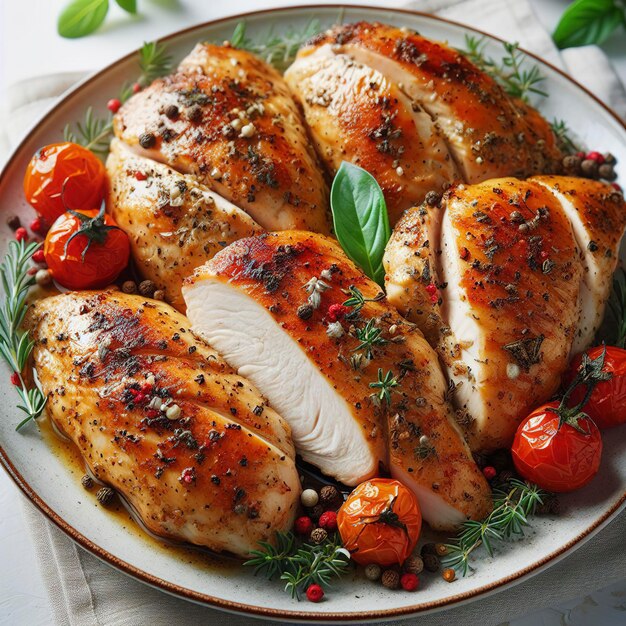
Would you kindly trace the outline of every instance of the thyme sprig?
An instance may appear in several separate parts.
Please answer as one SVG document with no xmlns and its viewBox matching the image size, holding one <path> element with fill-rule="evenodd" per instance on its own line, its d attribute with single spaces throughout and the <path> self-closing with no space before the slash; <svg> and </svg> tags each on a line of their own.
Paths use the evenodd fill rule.
<svg viewBox="0 0 626 626">
<path fill-rule="evenodd" d="M 465 35 L 465 48 L 458 50 L 480 69 L 492 77 L 510 96 L 527 101 L 531 93 L 545 97 L 549 94 L 539 87 L 545 79 L 537 65 L 528 66 L 526 56 L 519 48 L 517 43 L 502 42 L 505 54 L 499 62 L 485 54 L 485 49 L 487 45 L 486 37 L 477 37 L 470 35 Z"/>
<path fill-rule="evenodd" d="M 30 421 L 38 418 L 42 413 L 46 404 L 46 398 L 37 380 L 29 388 L 25 373 L 34 343 L 30 339 L 28 333 L 21 329 L 27 308 L 26 299 L 29 289 L 35 282 L 34 277 L 28 274 L 29 262 L 32 256 L 41 244 L 36 242 L 29 243 L 13 241 L 9 244 L 8 252 L 0 266 L 0 274 L 6 298 L 0 308 L 0 353 L 14 374 L 13 380 L 22 403 L 17 406 L 27 415 L 17 426 L 17 431 Z"/>
<path fill-rule="evenodd" d="M 302 29 L 291 28 L 282 35 L 276 35 L 272 27 L 262 40 L 258 41 L 250 39 L 247 35 L 247 25 L 245 21 L 239 22 L 236 26 L 230 39 L 230 43 L 234 47 L 246 50 L 260 57 L 279 71 L 284 71 L 293 61 L 299 48 L 314 35 L 320 31 L 320 21 L 312 18 Z"/>
<path fill-rule="evenodd" d="M 511 479 L 508 484 L 494 491 L 494 507 L 492 513 L 482 521 L 471 520 L 464 522 L 456 539 L 446 545 L 448 553 L 443 560 L 444 566 L 453 568 L 464 576 L 468 573 L 470 566 L 470 557 L 479 548 L 483 546 L 489 555 L 494 556 L 494 543 L 510 540 L 524 535 L 525 528 L 529 526 L 529 520 L 534 514 L 536 509 L 548 495 L 536 485 L 515 479 Z"/>
<path fill-rule="evenodd" d="M 69 122 L 65 127 L 63 132 L 64 140 L 82 145 L 96 154 L 104 156 L 108 153 L 113 130 L 113 114 L 109 113 L 104 119 L 95 115 L 93 107 L 89 106 L 86 111 L 82 122 L 76 122 L 73 127 Z M 156 42 L 145 42 L 139 51 L 139 65 L 141 72 L 136 82 L 142 87 L 146 86 L 159 76 L 166 74 L 172 70 L 172 57 L 168 54 L 165 46 Z M 122 104 L 133 95 L 133 85 L 127 82 L 122 86 L 118 98 Z"/>
<path fill-rule="evenodd" d="M 393 371 L 389 370 L 384 374 L 382 368 L 378 368 L 377 375 L 377 381 L 368 383 L 370 388 L 378 389 L 379 391 L 375 394 L 381 402 L 385 402 L 388 407 L 391 406 L 391 395 L 393 390 L 401 384 L 397 377 L 393 375 Z"/>
<path fill-rule="evenodd" d="M 379 292 L 374 298 L 365 298 L 361 291 L 353 285 L 350 285 L 348 289 L 344 291 L 344 295 L 350 296 L 343 303 L 344 306 L 353 308 L 353 313 L 359 313 L 360 311 L 367 302 L 375 302 L 383 299 L 385 295 L 383 292 Z"/>
<path fill-rule="evenodd" d="M 366 358 L 371 360 L 373 355 L 373 350 L 375 346 L 381 346 L 389 342 L 382 336 L 381 337 L 382 331 L 376 324 L 375 319 L 371 318 L 363 328 L 356 328 L 354 332 L 356 337 L 360 342 L 358 346 L 352 350 L 355 352 L 364 351 Z"/>
<path fill-rule="evenodd" d="M 557 144 L 560 150 L 565 154 L 572 154 L 581 151 L 581 147 L 571 138 L 570 134 L 571 132 L 565 121 L 559 120 L 555 118 L 550 125 L 553 132 L 556 138 Z"/>
<path fill-rule="evenodd" d="M 285 591 L 290 593 L 291 597 L 299 599 L 300 593 L 313 583 L 323 586 L 329 586 L 334 578 L 339 578 L 347 572 L 350 560 L 349 552 L 343 547 L 337 534 L 329 538 L 319 545 L 305 543 L 299 544 L 294 534 L 290 532 L 276 532 L 276 546 L 264 541 L 259 542 L 260 549 L 252 551 L 253 558 L 243 564 L 255 567 L 255 575 L 262 574 L 270 580 L 278 576 L 285 582 Z"/>
</svg>

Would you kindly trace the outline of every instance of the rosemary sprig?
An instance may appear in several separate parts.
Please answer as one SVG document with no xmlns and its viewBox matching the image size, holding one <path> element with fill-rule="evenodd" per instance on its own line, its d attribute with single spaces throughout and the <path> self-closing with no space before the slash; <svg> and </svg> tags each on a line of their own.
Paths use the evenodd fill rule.
<svg viewBox="0 0 626 626">
<path fill-rule="evenodd" d="M 35 282 L 34 277 L 28 274 L 28 264 L 32 256 L 41 244 L 34 242 L 27 244 L 23 241 L 12 241 L 9 245 L 9 250 L 0 267 L 0 274 L 5 294 L 5 299 L 0 310 L 0 353 L 14 374 L 13 379 L 22 403 L 17 406 L 27 415 L 17 426 L 16 431 L 30 421 L 39 418 L 45 407 L 46 399 L 36 379 L 32 387 L 28 387 L 24 373 L 34 344 L 30 339 L 28 333 L 20 329 L 27 309 L 26 300 L 29 289 Z"/>
<path fill-rule="evenodd" d="M 234 47 L 249 51 L 257 55 L 280 71 L 284 71 L 293 61 L 299 48 L 309 39 L 320 31 L 320 21 L 312 18 L 303 28 L 298 30 L 292 28 L 282 35 L 275 35 L 272 27 L 261 41 L 254 41 L 246 35 L 247 26 L 245 21 L 239 22 L 236 26 L 230 39 L 230 43 Z"/>
<path fill-rule="evenodd" d="M 83 121 L 75 123 L 74 129 L 70 123 L 66 125 L 63 132 L 64 140 L 82 145 L 93 152 L 102 156 L 108 154 L 113 128 L 113 114 L 109 113 L 106 118 L 98 118 L 94 113 L 93 107 L 89 106 L 86 111 Z M 154 79 L 171 71 L 172 65 L 172 57 L 168 54 L 164 45 L 157 42 L 145 42 L 139 51 L 139 65 L 141 72 L 136 82 L 142 87 L 149 85 Z M 118 98 L 122 104 L 133 95 L 133 84 L 125 83 L 121 88 Z"/>
<path fill-rule="evenodd" d="M 510 96 L 528 101 L 529 95 L 534 94 L 548 98 L 548 93 L 542 90 L 539 86 L 545 79 L 537 65 L 527 66 L 525 54 L 519 50 L 517 43 L 511 43 L 503 42 L 505 54 L 499 62 L 485 55 L 485 49 L 488 41 L 483 37 L 479 38 L 471 35 L 465 35 L 465 49 L 458 50 L 480 69 L 492 77 Z"/>
<path fill-rule="evenodd" d="M 492 513 L 482 521 L 471 520 L 464 522 L 457 538 L 447 545 L 448 553 L 443 560 L 444 566 L 453 568 L 464 576 L 468 573 L 470 557 L 474 551 L 483 546 L 489 555 L 493 557 L 493 546 L 495 542 L 509 540 L 514 537 L 523 536 L 525 527 L 529 526 L 529 519 L 535 512 L 536 508 L 548 494 L 535 485 L 512 478 L 507 485 L 494 491 L 494 507 Z"/>
<path fill-rule="evenodd" d="M 375 394 L 381 402 L 385 402 L 389 408 L 391 405 L 391 394 L 395 387 L 399 386 L 400 382 L 396 376 L 394 376 L 392 371 L 390 370 L 383 374 L 382 368 L 378 368 L 377 377 L 377 381 L 368 383 L 370 388 L 378 389 L 379 391 Z"/>
<path fill-rule="evenodd" d="M 350 559 L 349 551 L 343 548 L 337 535 L 330 537 L 321 544 L 316 545 L 304 543 L 299 546 L 293 533 L 289 532 L 276 532 L 276 546 L 266 542 L 259 542 L 261 549 L 252 551 L 252 558 L 243 564 L 255 567 L 255 575 L 263 574 L 268 580 L 280 575 L 280 580 L 285 581 L 285 590 L 294 598 L 299 599 L 300 593 L 313 583 L 323 586 L 329 586 L 333 578 L 338 578 L 347 572 Z"/>
<path fill-rule="evenodd" d="M 555 118 L 550 125 L 553 132 L 556 138 L 557 144 L 561 151 L 565 154 L 572 154 L 580 151 L 581 149 L 570 136 L 570 130 L 565 121 L 559 120 Z"/>
<path fill-rule="evenodd" d="M 382 330 L 375 325 L 375 319 L 370 319 L 363 328 L 355 328 L 355 337 L 361 342 L 353 351 L 356 352 L 364 350 L 366 358 L 371 360 L 373 355 L 373 348 L 388 343 L 388 342 L 385 338 L 381 336 Z"/>
</svg>

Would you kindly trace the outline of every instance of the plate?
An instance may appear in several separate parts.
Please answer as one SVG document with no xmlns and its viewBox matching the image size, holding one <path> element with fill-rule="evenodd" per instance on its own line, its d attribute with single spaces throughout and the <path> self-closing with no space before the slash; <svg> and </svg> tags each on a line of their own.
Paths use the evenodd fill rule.
<svg viewBox="0 0 626 626">
<path fill-rule="evenodd" d="M 563 513 L 557 518 L 538 517 L 527 540 L 500 548 L 495 559 L 482 559 L 473 574 L 449 584 L 436 576 L 427 577 L 428 583 L 417 593 L 392 592 L 359 578 L 338 583 L 321 605 L 295 601 L 282 591 L 281 584 L 254 577 L 247 568 L 200 566 L 201 558 L 182 558 L 176 550 L 155 548 L 156 544 L 126 523 L 121 527 L 119 516 L 104 512 L 80 485 L 80 475 L 32 424 L 19 434 L 13 429 L 20 419 L 15 404 L 16 396 L 5 370 L 0 382 L 3 413 L 0 423 L 0 461 L 21 489 L 44 514 L 85 549 L 135 578 L 186 599 L 228 610 L 293 621 L 367 621 L 421 613 L 481 597 L 543 570 L 576 548 L 616 516 L 626 503 L 626 433 L 622 427 L 606 437 L 601 469 L 595 480 L 584 489 L 561 499 Z M 408 11 L 350 6 L 308 6 L 251 13 L 207 23 L 182 31 L 163 39 L 176 60 L 182 58 L 198 40 L 222 41 L 229 38 L 236 24 L 245 18 L 250 37 L 304 26 L 315 16 L 325 27 L 337 21 L 376 20 L 417 29 L 427 37 L 448 41 L 452 46 L 463 47 L 464 35 L 478 32 L 439 18 Z M 25 221 L 33 214 L 23 198 L 21 183 L 25 167 L 33 153 L 43 145 L 61 140 L 64 124 L 82 119 L 88 105 L 104 113 L 105 104 L 124 82 L 137 74 L 135 54 L 131 54 L 88 78 L 70 92 L 35 125 L 13 154 L 0 177 L 0 206 L 4 216 L 0 224 L 0 255 L 4 255 L 11 234 L 5 219 L 11 213 L 23 214 Z M 614 113 L 560 71 L 534 58 L 546 78 L 544 86 L 551 96 L 542 102 L 541 110 L 548 119 L 563 118 L 587 146 L 611 152 L 617 157 L 620 180 L 626 180 L 626 128 Z M 486 52 L 496 58 L 502 57 L 502 43 L 487 36 Z"/>
</svg>

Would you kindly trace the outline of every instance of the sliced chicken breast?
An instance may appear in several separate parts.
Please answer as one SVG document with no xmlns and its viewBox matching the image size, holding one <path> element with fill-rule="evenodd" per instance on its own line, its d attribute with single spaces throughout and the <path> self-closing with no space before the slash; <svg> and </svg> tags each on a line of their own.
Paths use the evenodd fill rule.
<svg viewBox="0 0 626 626">
<path fill-rule="evenodd" d="M 114 117 L 114 128 L 116 136 L 139 153 L 169 165 L 183 173 L 193 174 L 202 183 L 249 214 L 262 227 L 271 230 L 299 228 L 323 232 L 329 231 L 327 187 L 313 148 L 307 136 L 302 118 L 281 76 L 270 66 L 250 53 L 232 48 L 199 43 L 173 74 L 159 79 L 130 99 Z"/>
<path fill-rule="evenodd" d="M 420 501 L 425 519 L 435 528 L 452 529 L 467 518 L 480 519 L 491 510 L 490 492 L 462 437 L 445 398 L 446 385 L 435 354 L 415 326 L 406 322 L 387 304 L 378 286 L 356 268 L 333 240 L 311 233 L 288 231 L 236 241 L 195 272 L 182 289 L 193 330 L 215 346 L 239 372 L 253 380 L 291 425 L 297 452 L 327 474 L 351 486 L 387 470 L 413 489 Z M 352 295 L 355 306 L 340 306 Z"/>
<path fill-rule="evenodd" d="M 333 176 L 343 161 L 347 160 L 363 167 L 377 179 L 385 196 L 391 223 L 395 223 L 405 209 L 422 202 L 427 192 L 433 190 L 441 191 L 451 181 L 459 178 L 455 163 L 429 115 L 392 82 L 376 70 L 356 62 L 346 55 L 334 54 L 329 44 L 317 50 L 315 54 L 300 56 L 285 74 L 285 78 L 294 95 L 304 110 L 305 118 L 319 154 Z"/>
<path fill-rule="evenodd" d="M 553 177 L 543 176 L 530 179 L 547 188 L 559 201 L 571 223 L 581 256 L 583 272 L 580 288 L 580 316 L 572 347 L 572 353 L 576 354 L 586 349 L 591 343 L 603 319 L 605 306 L 611 291 L 613 273 L 616 267 L 619 256 L 619 248 L 626 224 L 626 206 L 623 195 L 605 183 L 577 177 Z"/>
<path fill-rule="evenodd" d="M 300 485 L 288 426 L 249 382 L 234 372 L 215 351 L 191 333 L 186 319 L 166 304 L 117 292 L 79 292 L 39 300 L 30 309 L 27 320 L 34 343 L 34 358 L 37 374 L 48 399 L 47 411 L 54 424 L 75 443 L 94 477 L 116 488 L 136 511 L 147 528 L 158 535 L 244 556 L 261 541 L 272 541 L 275 531 L 291 528 L 299 499 Z"/>
<path fill-rule="evenodd" d="M 387 80 L 395 84 L 413 101 L 419 104 L 431 117 L 444 137 L 465 181 L 478 182 L 492 177 L 512 175 L 520 177 L 543 172 L 555 172 L 561 156 L 549 125 L 527 105 L 514 102 L 491 77 L 477 68 L 462 54 L 442 43 L 429 40 L 412 31 L 377 23 L 360 22 L 336 27 L 316 37 L 299 52 L 298 58 L 305 58 L 330 45 L 335 54 L 345 54 L 353 60 L 381 73 Z"/>
<path fill-rule="evenodd" d="M 165 291 L 165 300 L 184 313 L 185 307 L 181 292 L 182 282 L 193 270 L 231 242 L 264 231 L 249 215 L 197 181 L 195 177 L 182 175 L 168 166 L 136 154 L 115 138 L 111 144 L 111 151 L 107 160 L 107 171 L 109 175 L 109 192 L 106 209 L 130 238 L 133 260 L 143 278 L 152 280 L 158 288 Z"/>
<path fill-rule="evenodd" d="M 459 422 L 464 427 L 473 450 L 491 450 L 509 445 L 519 422 L 534 407 L 549 398 L 559 385 L 561 374 L 567 365 L 579 318 L 578 301 L 582 271 L 577 244 L 568 218 L 557 199 L 540 184 L 512 179 L 499 179 L 472 186 L 460 185 L 446 193 L 437 216 L 441 223 L 439 239 L 431 240 L 428 256 L 436 265 L 432 280 L 441 290 L 431 313 L 435 331 L 428 329 L 450 379 L 456 386 L 453 398 Z M 400 224 L 401 234 L 390 241 L 386 256 L 391 281 L 410 274 L 411 266 L 424 267 L 422 256 L 411 256 L 403 250 L 403 235 L 409 242 L 421 224 L 415 217 L 407 215 Z M 423 291 L 416 301 L 426 302 L 428 285 L 419 279 L 394 285 L 389 292 L 389 299 L 418 324 L 424 324 L 425 316 L 415 314 L 410 305 L 411 295 Z M 411 241 L 412 248 L 429 234 L 421 233 Z M 408 223 L 413 225 L 413 231 L 404 225 Z"/>
</svg>

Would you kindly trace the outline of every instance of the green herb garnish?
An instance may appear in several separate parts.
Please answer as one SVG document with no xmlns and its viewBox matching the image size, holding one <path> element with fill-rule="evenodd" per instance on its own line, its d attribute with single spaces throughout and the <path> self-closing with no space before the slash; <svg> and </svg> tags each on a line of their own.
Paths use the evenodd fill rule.
<svg viewBox="0 0 626 626">
<path fill-rule="evenodd" d="M 64 140 L 82 145 L 93 152 L 102 156 L 108 153 L 113 131 L 113 114 L 109 113 L 106 118 L 97 118 L 92 107 L 88 107 L 83 122 L 78 122 L 73 126 L 67 123 L 63 132 Z M 172 65 L 172 60 L 164 45 L 156 42 L 145 42 L 139 51 L 139 65 L 141 73 L 136 82 L 143 87 L 151 83 L 154 79 L 171 71 Z M 129 99 L 133 93 L 132 85 L 127 83 L 122 86 L 118 97 L 122 104 Z"/>
<path fill-rule="evenodd" d="M 546 79 L 541 74 L 538 66 L 534 65 L 528 67 L 526 61 L 526 55 L 518 49 L 518 44 L 503 42 L 505 54 L 499 62 L 490 57 L 486 56 L 485 51 L 488 42 L 485 37 L 478 38 L 470 35 L 465 35 L 465 49 L 460 50 L 473 64 L 490 76 L 501 86 L 508 95 L 528 101 L 529 95 L 534 94 L 547 97 L 547 93 L 538 86 Z"/>
<path fill-rule="evenodd" d="M 358 314 L 365 304 L 367 302 L 374 302 L 382 299 L 386 296 L 383 292 L 379 292 L 375 298 L 365 298 L 361 291 L 355 285 L 350 285 L 348 289 L 344 293 L 350 297 L 342 303 L 344 306 L 353 308 L 353 314 Z"/>
<path fill-rule="evenodd" d="M 389 342 L 385 338 L 381 336 L 382 330 L 375 325 L 375 319 L 370 319 L 363 328 L 359 328 L 355 329 L 355 336 L 361 343 L 352 351 L 356 352 L 364 350 L 366 358 L 372 360 L 372 352 L 374 347 L 383 345 Z"/>
<path fill-rule="evenodd" d="M 566 8 L 553 34 L 553 38 L 557 46 L 561 49 L 592 44 L 602 44 L 619 26 L 626 26 L 626 6 L 621 2 L 614 0 L 577 0 Z"/>
<path fill-rule="evenodd" d="M 581 149 L 570 136 L 570 130 L 566 123 L 562 120 L 554 119 L 550 126 L 556 138 L 557 144 L 561 151 L 566 154 L 572 154 L 581 151 Z"/>
<path fill-rule="evenodd" d="M 396 376 L 394 376 L 392 371 L 390 370 L 383 374 L 382 368 L 378 368 L 377 377 L 377 381 L 370 382 L 368 387 L 380 390 L 375 395 L 381 402 L 385 402 L 389 408 L 391 405 L 391 394 L 395 387 L 399 386 L 400 382 Z"/>
<path fill-rule="evenodd" d="M 349 552 L 341 545 L 338 535 L 330 537 L 319 545 L 307 544 L 298 544 L 295 535 L 290 532 L 276 532 L 276 546 L 264 541 L 259 542 L 261 549 L 252 551 L 253 558 L 243 564 L 255 567 L 255 574 L 262 574 L 269 580 L 279 575 L 281 581 L 285 581 L 285 590 L 294 598 L 299 599 L 300 594 L 311 584 L 318 584 L 322 586 L 329 586 L 333 578 L 338 578 L 347 572 L 350 560 Z"/>
<path fill-rule="evenodd" d="M 237 24 L 230 39 L 230 43 L 234 47 L 248 51 L 258 56 L 281 72 L 285 70 L 293 61 L 300 47 L 314 35 L 320 31 L 320 21 L 312 18 L 303 29 L 297 30 L 292 28 L 282 35 L 275 35 L 272 28 L 261 41 L 256 41 L 247 37 L 247 23 L 243 21 Z"/>
<path fill-rule="evenodd" d="M 444 566 L 453 568 L 464 576 L 468 573 L 470 555 L 482 545 L 489 555 L 493 556 L 493 542 L 504 541 L 524 535 L 524 530 L 529 524 L 529 519 L 535 512 L 537 506 L 542 504 L 548 494 L 535 485 L 512 478 L 507 485 L 498 489 L 494 490 L 494 507 L 492 513 L 482 521 L 469 520 L 463 523 L 458 537 L 446 546 L 448 553 L 442 561 Z"/>
<path fill-rule="evenodd" d="M 46 404 L 46 399 L 37 379 L 30 388 L 24 373 L 27 367 L 34 343 L 30 340 L 28 333 L 21 329 L 27 308 L 26 299 L 29 290 L 35 283 L 34 277 L 28 274 L 30 259 L 41 244 L 34 242 L 27 244 L 23 241 L 11 241 L 8 252 L 0 266 L 0 272 L 5 294 L 5 299 L 0 310 L 0 353 L 13 372 L 12 380 L 22 402 L 17 406 L 28 416 L 15 427 L 17 431 L 30 421 L 38 418 L 42 413 Z"/>
<path fill-rule="evenodd" d="M 64 8 L 59 16 L 57 23 L 57 31 L 62 37 L 69 38 L 78 38 L 86 36 L 94 32 L 101 26 L 105 19 L 109 9 L 109 0 L 73 0 Z M 137 13 L 136 0 L 116 0 L 116 3 L 125 11 L 131 14 Z"/>
<path fill-rule="evenodd" d="M 382 286 L 384 282 L 383 254 L 391 233 L 385 200 L 382 192 L 374 177 L 365 170 L 347 162 L 343 162 L 333 180 L 330 199 L 335 233 L 346 255 L 370 277 Z"/>
</svg>

